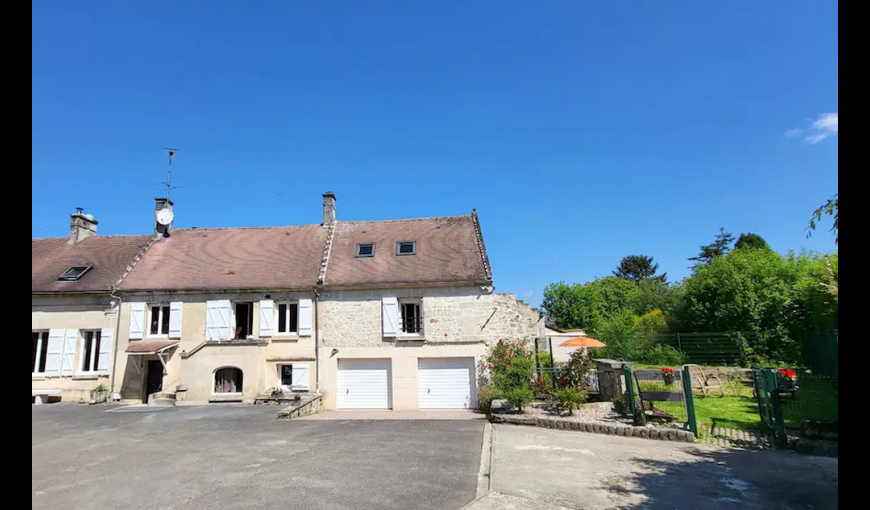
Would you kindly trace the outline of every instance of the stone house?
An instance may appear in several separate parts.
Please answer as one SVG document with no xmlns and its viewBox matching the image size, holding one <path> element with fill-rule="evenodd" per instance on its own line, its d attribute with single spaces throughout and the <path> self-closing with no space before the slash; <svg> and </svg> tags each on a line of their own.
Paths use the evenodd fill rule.
<svg viewBox="0 0 870 510">
<path fill-rule="evenodd" d="M 80 210 L 72 215 L 69 238 L 32 239 L 32 397 L 34 404 L 61 399 L 71 401 L 90 400 L 91 390 L 101 385 L 108 389 L 113 385 L 118 324 L 120 319 L 118 289 L 121 281 L 145 252 L 152 241 L 152 236 L 102 237 L 96 236 L 98 223 L 93 217 Z"/>
<path fill-rule="evenodd" d="M 489 346 L 503 338 L 532 340 L 543 335 L 544 325 L 538 313 L 509 295 L 493 294 L 492 274 L 477 214 L 456 217 L 374 222 L 346 222 L 336 220 L 336 195 L 327 192 L 323 198 L 323 222 L 301 227 L 233 229 L 177 229 L 158 223 L 145 252 L 115 286 L 117 358 L 111 380 L 112 392 L 125 401 L 146 401 L 162 398 L 188 404 L 214 402 L 249 402 L 273 388 L 297 392 L 321 392 L 326 409 L 392 409 L 399 410 L 475 408 L 481 361 Z M 157 210 L 174 207 L 171 201 L 158 200 Z"/>
</svg>

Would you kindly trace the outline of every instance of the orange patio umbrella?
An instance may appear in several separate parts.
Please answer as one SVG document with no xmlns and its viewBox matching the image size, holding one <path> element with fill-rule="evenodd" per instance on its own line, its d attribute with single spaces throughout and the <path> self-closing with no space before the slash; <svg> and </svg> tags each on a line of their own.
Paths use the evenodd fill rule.
<svg viewBox="0 0 870 510">
<path fill-rule="evenodd" d="M 560 347 L 573 348 L 602 348 L 607 347 L 605 344 L 598 340 L 592 338 L 584 337 L 577 338 L 571 339 L 561 344 Z"/>
</svg>

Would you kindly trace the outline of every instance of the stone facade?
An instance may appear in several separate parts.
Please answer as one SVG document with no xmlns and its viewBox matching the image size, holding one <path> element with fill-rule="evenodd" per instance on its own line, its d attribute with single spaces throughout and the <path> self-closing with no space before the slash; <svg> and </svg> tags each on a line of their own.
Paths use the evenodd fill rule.
<svg viewBox="0 0 870 510">
<path fill-rule="evenodd" d="M 448 288 L 429 288 L 326 292 L 320 302 L 323 333 L 323 345 L 327 347 L 371 347 L 376 348 L 395 347 L 397 339 L 384 338 L 382 319 L 382 299 L 391 297 L 421 302 L 424 325 L 423 339 L 430 344 L 481 344 L 490 345 L 502 339 L 531 341 L 544 335 L 543 322 L 538 312 L 517 301 L 513 295 L 488 293 L 477 287 L 452 287 Z"/>
<path fill-rule="evenodd" d="M 321 391 L 324 395 L 324 409 L 331 410 L 337 409 L 338 371 L 341 360 L 388 359 L 391 363 L 391 408 L 395 411 L 415 411 L 419 409 L 418 379 L 420 360 L 428 358 L 473 358 L 478 371 L 475 378 L 478 382 L 482 375 L 482 362 L 490 346 L 502 339 L 531 341 L 544 335 L 544 322 L 537 311 L 520 302 L 512 295 L 493 294 L 476 287 L 456 287 L 442 288 L 430 287 L 409 289 L 325 291 L 321 297 L 320 316 L 322 328 Z M 382 300 L 391 297 L 421 303 L 425 329 L 420 336 L 401 338 L 385 338 L 383 329 Z"/>
</svg>

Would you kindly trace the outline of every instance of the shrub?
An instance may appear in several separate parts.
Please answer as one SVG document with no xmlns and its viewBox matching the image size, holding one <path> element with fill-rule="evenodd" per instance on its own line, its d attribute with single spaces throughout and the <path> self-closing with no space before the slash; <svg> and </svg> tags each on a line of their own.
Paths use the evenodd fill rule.
<svg viewBox="0 0 870 510">
<path fill-rule="evenodd" d="M 520 360 L 528 360 L 530 367 L 534 367 L 534 360 L 531 353 L 524 343 L 500 340 L 497 345 L 492 348 L 486 359 L 489 368 L 494 376 L 506 373 L 511 366 L 515 364 Z"/>
<path fill-rule="evenodd" d="M 493 385 L 491 384 L 484 387 L 479 391 L 478 406 L 478 410 L 487 414 L 491 412 L 492 405 L 493 401 L 504 399 L 504 395 L 503 392 Z"/>
<path fill-rule="evenodd" d="M 569 361 L 564 367 L 559 382 L 570 388 L 584 388 L 587 384 L 587 378 L 589 373 L 592 368 L 592 363 L 588 355 L 584 350 L 580 349 L 573 353 Z"/>
<path fill-rule="evenodd" d="M 536 378 L 532 383 L 532 389 L 535 399 L 542 400 L 548 400 L 554 391 L 554 386 L 550 374 L 546 374 L 542 377 Z"/>
<path fill-rule="evenodd" d="M 555 403 L 561 410 L 566 411 L 571 415 L 584 404 L 588 401 L 588 394 L 584 391 L 579 391 L 571 388 L 556 391 L 553 395 L 553 400 Z"/>
<path fill-rule="evenodd" d="M 641 362 L 646 364 L 666 366 L 681 366 L 685 364 L 685 357 L 683 353 L 670 346 L 660 344 L 651 346 L 642 357 Z"/>
<path fill-rule="evenodd" d="M 508 402 L 517 408 L 518 411 L 522 412 L 526 406 L 534 400 L 534 395 L 529 387 L 515 387 L 505 391 L 505 397 Z"/>
<path fill-rule="evenodd" d="M 613 399 L 614 412 L 615 412 L 621 416 L 627 417 L 631 415 L 630 403 L 628 395 L 623 395 L 622 397 Z"/>
</svg>

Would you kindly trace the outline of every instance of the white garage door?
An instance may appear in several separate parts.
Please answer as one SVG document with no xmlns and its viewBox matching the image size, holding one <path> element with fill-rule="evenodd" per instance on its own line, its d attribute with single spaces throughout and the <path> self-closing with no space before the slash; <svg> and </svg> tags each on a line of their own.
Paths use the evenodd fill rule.
<svg viewBox="0 0 870 510">
<path fill-rule="evenodd" d="M 419 359 L 419 409 L 477 409 L 477 402 L 475 374 L 475 358 L 462 358 L 440 359 Z"/>
<path fill-rule="evenodd" d="M 338 409 L 366 409 L 387 410 L 391 408 L 392 399 L 391 390 L 392 376 L 390 360 L 339 360 L 338 379 Z"/>
</svg>

